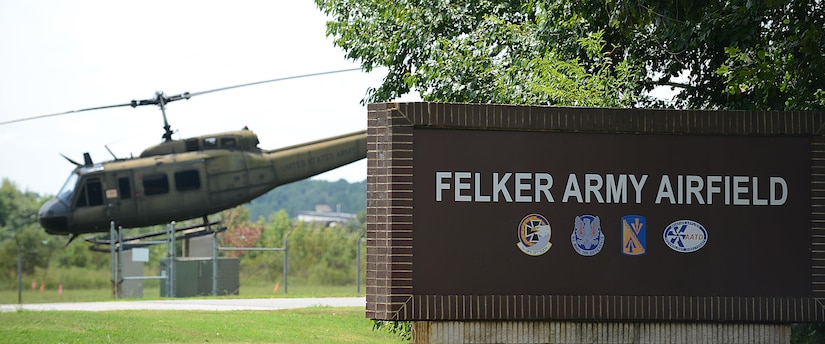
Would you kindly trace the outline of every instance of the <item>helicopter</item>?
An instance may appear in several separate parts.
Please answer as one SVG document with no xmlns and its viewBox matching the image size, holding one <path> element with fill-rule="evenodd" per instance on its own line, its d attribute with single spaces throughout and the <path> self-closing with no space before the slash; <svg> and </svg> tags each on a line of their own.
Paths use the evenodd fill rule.
<svg viewBox="0 0 825 344">
<path fill-rule="evenodd" d="M 38 221 L 48 234 L 70 236 L 68 243 L 81 234 L 108 232 L 112 221 L 122 228 L 136 228 L 200 218 L 208 225 L 207 216 L 248 202 L 281 185 L 307 178 L 365 158 L 367 153 L 367 136 L 365 130 L 271 150 L 260 149 L 257 135 L 248 128 L 175 140 L 166 115 L 166 104 L 198 95 L 235 88 L 282 80 L 355 70 L 344 70 L 268 80 L 195 93 L 185 93 L 169 96 L 158 91 L 153 99 L 133 100 L 129 103 L 89 108 L 4 122 L 0 125 L 34 119 L 123 106 L 158 105 L 163 116 L 164 132 L 161 143 L 147 148 L 137 157 L 119 158 L 103 162 L 94 162 L 88 152 L 84 154 L 83 164 L 64 156 L 75 167 L 56 196 L 43 204 L 38 213 Z"/>
</svg>

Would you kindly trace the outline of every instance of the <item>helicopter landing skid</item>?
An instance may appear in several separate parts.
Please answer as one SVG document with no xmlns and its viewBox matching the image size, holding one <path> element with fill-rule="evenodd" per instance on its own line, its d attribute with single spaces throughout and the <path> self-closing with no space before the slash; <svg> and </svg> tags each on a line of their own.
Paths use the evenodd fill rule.
<svg viewBox="0 0 825 344">
<path fill-rule="evenodd" d="M 182 228 L 175 228 L 175 240 L 181 240 L 220 233 L 228 229 L 224 226 L 214 226 L 220 224 L 220 220 L 205 224 L 200 224 Z M 167 231 L 160 231 L 158 232 L 148 233 L 122 239 L 122 250 L 128 250 L 134 248 L 146 247 L 157 244 L 164 243 L 166 241 L 153 241 L 141 242 L 138 240 L 167 235 Z M 92 237 L 84 238 L 86 242 L 90 243 L 89 250 L 97 252 L 110 252 L 109 245 L 120 243 L 116 240 L 104 239 Z"/>
</svg>

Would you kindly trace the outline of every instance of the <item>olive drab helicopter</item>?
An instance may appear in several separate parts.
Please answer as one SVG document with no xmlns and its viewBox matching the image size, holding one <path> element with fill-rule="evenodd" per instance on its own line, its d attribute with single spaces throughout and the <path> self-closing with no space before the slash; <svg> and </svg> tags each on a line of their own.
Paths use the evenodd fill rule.
<svg viewBox="0 0 825 344">
<path fill-rule="evenodd" d="M 122 106 L 156 105 L 160 107 L 164 122 L 163 142 L 146 149 L 137 157 L 95 163 L 88 153 L 84 153 L 83 164 L 63 156 L 76 166 L 56 196 L 45 203 L 38 212 L 38 220 L 48 234 L 71 235 L 67 244 L 80 234 L 102 232 L 108 232 L 112 222 L 124 228 L 142 227 L 200 218 L 208 225 L 207 215 L 248 202 L 280 185 L 311 177 L 364 158 L 367 152 L 366 130 L 272 150 L 264 150 L 258 147 L 259 140 L 254 132 L 245 127 L 240 130 L 175 140 L 165 114 L 165 104 L 201 94 L 262 83 L 297 78 L 289 77 L 223 88 L 209 91 L 168 96 L 158 91 L 155 98 L 116 105 L 77 110 L 56 114 L 27 118 L 23 120 Z M 304 77 L 339 72 L 335 71 L 299 76 Z M 0 123 L 5 124 L 22 120 Z"/>
</svg>

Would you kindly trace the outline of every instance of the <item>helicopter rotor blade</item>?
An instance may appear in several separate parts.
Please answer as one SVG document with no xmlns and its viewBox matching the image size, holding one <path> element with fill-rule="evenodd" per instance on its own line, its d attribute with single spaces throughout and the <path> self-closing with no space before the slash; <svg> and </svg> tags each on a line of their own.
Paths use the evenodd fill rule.
<svg viewBox="0 0 825 344">
<path fill-rule="evenodd" d="M 296 79 L 318 76 L 347 72 L 356 71 L 361 70 L 361 68 L 349 68 L 351 69 L 346 69 L 331 71 L 299 75 L 279 78 L 255 82 L 220 88 L 205 91 L 190 93 L 189 92 L 185 93 L 187 96 L 186 100 L 189 97 L 222 91 L 231 89 L 244 87 L 267 83 L 274 82 Z"/>
<path fill-rule="evenodd" d="M 80 109 L 51 114 L 20 118 L 6 121 L 0 121 L 0 126 L 15 123 L 45 118 L 66 115 L 81 112 L 128 106 L 133 107 L 148 105 L 157 105 L 163 108 L 167 104 L 174 101 L 188 99 L 195 96 L 238 88 L 274 82 L 340 73 L 362 70 L 359 68 L 346 69 L 306 74 L 279 78 L 249 83 L 192 93 L 188 92 L 170 96 L 166 96 L 161 92 L 157 92 L 155 98 L 140 100 L 133 100 L 128 103 Z"/>
<path fill-rule="evenodd" d="M 20 118 L 12 120 L 4 121 L 0 122 L 0 125 L 4 125 L 9 124 L 26 121 L 59 116 L 88 111 L 98 110 L 119 107 L 132 106 L 132 103 L 124 103 L 126 104 L 121 104 L 104 106 L 74 110 L 51 114 Z"/>
<path fill-rule="evenodd" d="M 81 164 L 62 154 L 60 154 L 62 157 L 71 163 L 77 166 L 82 166 Z"/>
</svg>

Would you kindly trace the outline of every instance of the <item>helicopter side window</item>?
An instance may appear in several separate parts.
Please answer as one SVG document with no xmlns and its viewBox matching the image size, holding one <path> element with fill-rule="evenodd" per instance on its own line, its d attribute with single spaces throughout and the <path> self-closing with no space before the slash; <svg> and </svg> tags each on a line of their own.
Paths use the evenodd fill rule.
<svg viewBox="0 0 825 344">
<path fill-rule="evenodd" d="M 80 190 L 80 193 L 76 205 L 77 207 L 96 206 L 103 204 L 103 189 L 100 180 L 96 178 L 94 178 L 86 181 L 84 185 Z"/>
<path fill-rule="evenodd" d="M 118 178 L 118 187 L 120 191 L 120 195 L 121 199 L 130 199 L 131 197 L 131 186 L 128 177 L 121 177 L 123 178 Z"/>
<path fill-rule="evenodd" d="M 147 196 L 163 194 L 168 193 L 169 189 L 168 179 L 166 174 L 152 174 L 143 176 L 143 184 L 144 194 Z"/>
<path fill-rule="evenodd" d="M 90 179 L 86 184 L 87 190 L 88 192 L 89 206 L 95 206 L 103 204 L 103 189 L 101 183 L 99 179 Z"/>
<path fill-rule="evenodd" d="M 216 148 L 218 144 L 217 139 L 218 138 L 212 137 L 208 137 L 210 138 L 205 138 L 203 141 L 203 145 L 204 149 Z"/>
<path fill-rule="evenodd" d="M 225 138 L 221 138 L 221 147 L 226 148 L 234 148 L 237 146 L 237 142 L 235 138 L 233 137 L 227 137 Z"/>
<path fill-rule="evenodd" d="M 187 170 L 183 171 L 179 171 L 174 174 L 176 190 L 179 191 L 187 191 L 196 190 L 200 189 L 200 176 L 198 170 Z"/>
<path fill-rule="evenodd" d="M 185 148 L 187 152 L 195 151 L 199 150 L 198 139 L 196 138 L 192 138 L 194 139 L 187 139 L 183 142 L 185 142 Z"/>
</svg>

